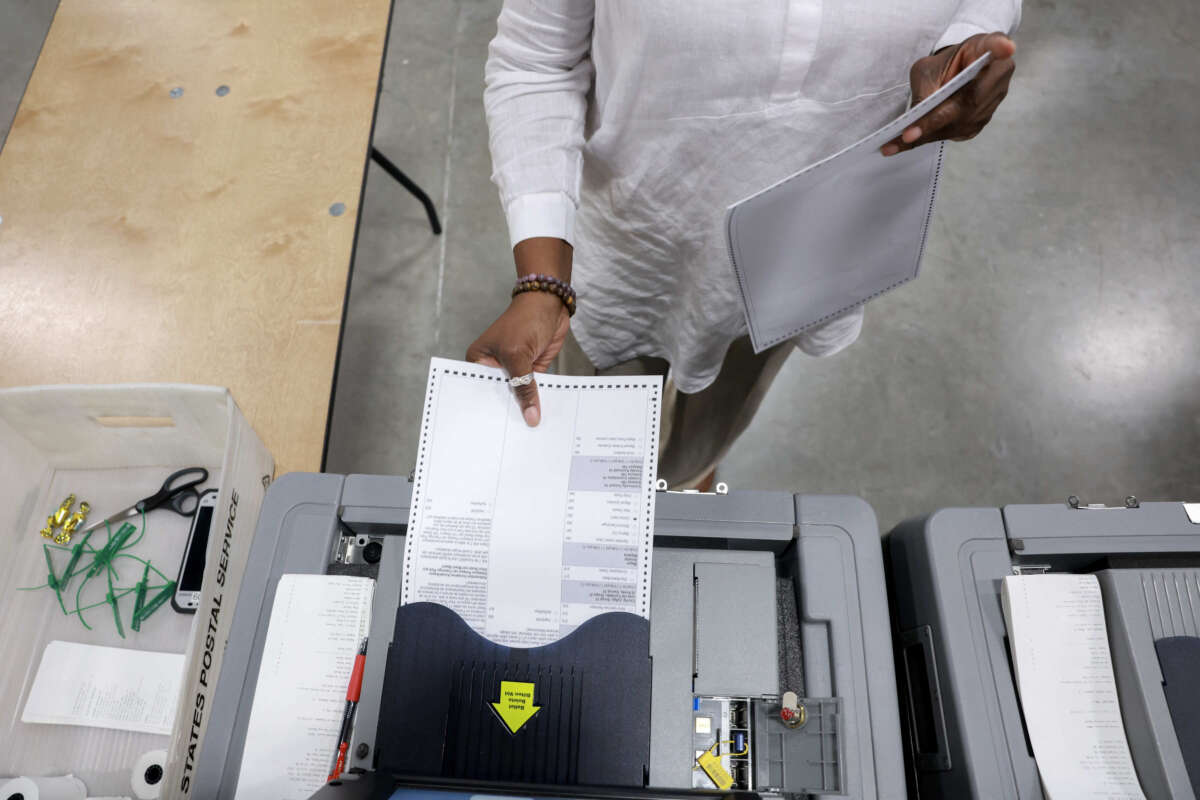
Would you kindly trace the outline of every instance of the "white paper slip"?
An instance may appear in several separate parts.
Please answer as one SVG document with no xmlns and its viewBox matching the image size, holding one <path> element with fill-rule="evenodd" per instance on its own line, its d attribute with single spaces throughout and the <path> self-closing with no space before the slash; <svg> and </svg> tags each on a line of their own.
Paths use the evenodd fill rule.
<svg viewBox="0 0 1200 800">
<path fill-rule="evenodd" d="M 402 602 L 432 601 L 449 607 L 487 639 L 510 646 L 531 647 L 555 641 L 598 613 L 622 610 L 648 617 L 661 389 L 660 376 L 584 377 L 537 375 L 542 412 L 540 425 L 528 428 L 501 369 L 435 358 L 430 367 L 405 552 Z"/>
<path fill-rule="evenodd" d="M 943 143 L 929 144 L 886 158 L 878 150 L 976 76 L 991 58 L 986 53 L 908 112 L 850 146 L 727 208 L 726 233 L 732 267 L 738 280 L 750 337 L 756 353 L 794 337 L 807 329 L 830 320 L 910 280 L 917 275 L 932 212 L 942 160 Z"/>
<path fill-rule="evenodd" d="M 345 705 L 346 691 L 356 655 L 369 626 L 375 581 L 364 577 L 303 574 L 289 574 L 281 576 L 272 609 L 250 716 L 235 797 L 247 800 L 304 800 L 326 783 L 332 768 Z"/>
<path fill-rule="evenodd" d="M 184 668 L 184 655 L 179 654 L 90 645 L 54 640 L 47 645 L 22 714 L 22 722 L 88 726 L 166 735 L 171 734 Z"/>
<path fill-rule="evenodd" d="M 1021 705 L 1045 795 L 1050 800 L 1094 799 L 1117 800 L 1144 800 L 1128 747 L 1114 679 L 1100 587 L 1095 575 L 1061 575 L 1005 576 L 1001 596 Z"/>
</svg>

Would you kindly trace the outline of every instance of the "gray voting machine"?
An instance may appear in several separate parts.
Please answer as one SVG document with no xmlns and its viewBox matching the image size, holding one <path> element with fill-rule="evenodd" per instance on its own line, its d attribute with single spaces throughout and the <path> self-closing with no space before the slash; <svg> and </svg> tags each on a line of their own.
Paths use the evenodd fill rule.
<svg viewBox="0 0 1200 800">
<path fill-rule="evenodd" d="M 364 682 L 345 777 L 320 789 L 318 798 L 390 797 L 429 791 L 583 797 L 683 796 L 715 789 L 696 757 L 719 740 L 741 745 L 714 749 L 733 783 L 728 789 L 765 795 L 903 798 L 905 794 L 893 654 L 881 549 L 874 512 L 859 498 L 760 492 L 713 494 L 658 492 L 650 619 L 615 613 L 596 616 L 593 633 L 603 636 L 605 617 L 630 617 L 649 631 L 633 661 L 650 664 L 645 687 L 630 687 L 629 697 L 648 697 L 649 709 L 630 709 L 627 729 L 587 730 L 611 721 L 604 709 L 572 719 L 570 738 L 585 742 L 637 736 L 639 720 L 646 721 L 646 760 L 618 788 L 580 777 L 597 774 L 587 749 L 570 751 L 572 784 L 514 782 L 510 768 L 491 759 L 496 781 L 461 759 L 453 763 L 446 719 L 406 718 L 382 710 L 398 692 L 393 641 L 405 616 L 398 611 L 430 603 L 398 607 L 402 560 L 411 484 L 401 477 L 288 473 L 269 489 L 261 513 L 247 571 L 260 577 L 246 581 L 239 596 L 206 740 L 198 758 L 193 793 L 199 798 L 233 798 L 275 590 L 282 573 L 369 574 L 377 579 Z M 376 734 L 400 730 L 412 726 L 445 757 L 424 772 L 387 770 L 389 743 Z M 784 692 L 795 692 L 805 712 L 801 724 L 781 712 Z M 540 650 L 504 649 L 498 659 L 526 663 Z M 638 636 L 607 641 L 614 654 L 638 646 Z M 499 735 L 489 729 L 474 737 L 476 750 Z M 562 641 L 566 649 L 590 622 Z"/>
<path fill-rule="evenodd" d="M 1124 724 L 1138 778 L 1148 799 L 1196 800 L 1200 793 L 1200 608 L 1200 514 L 1181 503 L 1140 503 L 1131 496 L 1122 507 L 1087 505 L 1073 497 L 1062 505 L 1012 505 L 1002 508 L 952 508 L 900 525 L 887 538 L 892 607 L 897 626 L 897 669 L 900 676 L 907 749 L 919 798 L 1044 798 L 1037 769 L 1025 731 L 1013 677 L 1000 598 L 1001 579 L 1006 575 L 1051 572 L 1095 573 L 1101 586 L 1114 671 Z"/>
</svg>

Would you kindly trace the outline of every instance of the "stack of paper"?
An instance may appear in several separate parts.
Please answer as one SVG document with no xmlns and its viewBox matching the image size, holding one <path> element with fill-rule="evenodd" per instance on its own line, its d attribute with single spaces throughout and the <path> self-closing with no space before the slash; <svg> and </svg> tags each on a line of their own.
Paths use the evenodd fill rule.
<svg viewBox="0 0 1200 800">
<path fill-rule="evenodd" d="M 1056 575 L 1009 576 L 1004 579 L 1001 596 L 1022 709 L 1047 800 L 1098 798 L 1109 800 L 1144 800 L 1128 747 L 1114 679 L 1100 587 L 1094 575 Z"/>
</svg>

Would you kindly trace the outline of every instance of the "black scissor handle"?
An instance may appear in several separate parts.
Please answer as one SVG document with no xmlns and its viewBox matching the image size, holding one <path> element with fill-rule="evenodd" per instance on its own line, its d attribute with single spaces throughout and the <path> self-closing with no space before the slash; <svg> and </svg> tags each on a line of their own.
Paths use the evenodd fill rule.
<svg viewBox="0 0 1200 800">
<path fill-rule="evenodd" d="M 171 509 L 184 516 L 193 516 L 198 505 L 199 493 L 194 488 L 207 480 L 209 476 L 207 469 L 199 466 L 180 470 L 170 475 L 164 482 L 160 490 L 153 495 L 142 500 L 135 506 L 139 511 L 146 512 L 157 508 L 168 503 Z"/>
</svg>

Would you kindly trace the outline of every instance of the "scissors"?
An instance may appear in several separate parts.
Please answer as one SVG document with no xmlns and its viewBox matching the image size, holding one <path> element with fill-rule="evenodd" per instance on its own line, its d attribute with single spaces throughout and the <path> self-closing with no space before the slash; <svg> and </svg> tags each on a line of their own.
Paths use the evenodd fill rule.
<svg viewBox="0 0 1200 800">
<path fill-rule="evenodd" d="M 108 517 L 85 528 L 80 534 L 142 514 L 165 505 L 182 516 L 189 517 L 194 515 L 198 506 L 199 494 L 195 487 L 208 479 L 209 475 L 207 469 L 200 467 L 193 467 L 180 470 L 167 477 L 159 491 Z"/>
</svg>

